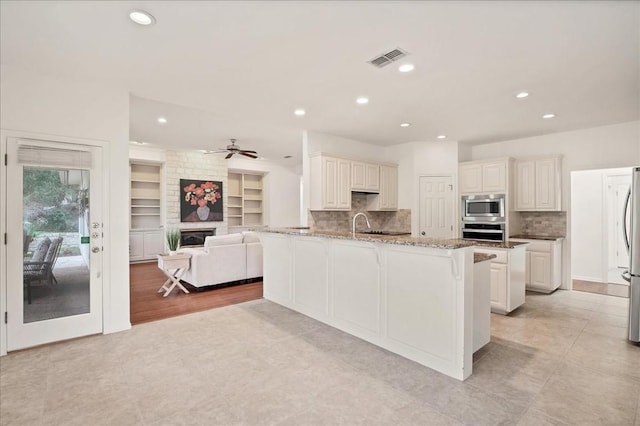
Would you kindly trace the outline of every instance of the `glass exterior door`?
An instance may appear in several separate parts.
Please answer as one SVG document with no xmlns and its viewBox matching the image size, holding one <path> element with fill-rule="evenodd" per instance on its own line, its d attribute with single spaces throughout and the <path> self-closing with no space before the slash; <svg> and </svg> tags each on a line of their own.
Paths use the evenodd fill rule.
<svg viewBox="0 0 640 426">
<path fill-rule="evenodd" d="M 102 285 L 101 281 L 102 233 L 100 185 L 100 176 L 96 165 L 100 160 L 100 148 L 29 140 L 9 139 L 7 148 L 8 152 L 7 224 L 8 234 L 8 331 L 7 348 L 11 350 L 102 332 Z"/>
</svg>

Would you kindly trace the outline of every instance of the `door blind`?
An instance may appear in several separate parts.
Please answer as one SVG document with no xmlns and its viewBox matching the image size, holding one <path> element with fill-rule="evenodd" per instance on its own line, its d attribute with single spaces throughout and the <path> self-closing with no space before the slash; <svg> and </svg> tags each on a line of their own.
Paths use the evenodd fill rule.
<svg viewBox="0 0 640 426">
<path fill-rule="evenodd" d="M 90 169 L 92 165 L 92 155 L 91 151 L 59 147 L 41 146 L 33 144 L 24 143 L 20 143 L 18 147 L 18 163 L 23 164 L 71 168 L 78 169 Z"/>
</svg>

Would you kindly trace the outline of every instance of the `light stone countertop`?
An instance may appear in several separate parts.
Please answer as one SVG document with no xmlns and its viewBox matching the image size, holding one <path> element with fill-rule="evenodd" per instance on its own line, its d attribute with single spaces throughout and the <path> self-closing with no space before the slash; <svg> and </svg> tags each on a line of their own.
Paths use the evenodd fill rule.
<svg viewBox="0 0 640 426">
<path fill-rule="evenodd" d="M 523 234 L 519 234 L 517 235 L 513 235 L 508 238 L 513 239 L 520 239 L 535 240 L 554 241 L 561 240 L 565 238 L 564 236 L 555 236 L 543 235 Z"/>
<path fill-rule="evenodd" d="M 290 235 L 354 240 L 375 243 L 383 243 L 410 246 L 427 247 L 445 249 L 458 249 L 468 247 L 479 246 L 491 248 L 497 248 L 510 249 L 528 243 L 512 242 L 499 242 L 481 241 L 458 239 L 444 239 L 414 238 L 410 236 L 396 236 L 364 234 L 356 233 L 355 236 L 350 232 L 321 230 L 311 231 L 310 229 L 290 228 L 267 228 L 257 232 L 276 233 Z"/>
</svg>

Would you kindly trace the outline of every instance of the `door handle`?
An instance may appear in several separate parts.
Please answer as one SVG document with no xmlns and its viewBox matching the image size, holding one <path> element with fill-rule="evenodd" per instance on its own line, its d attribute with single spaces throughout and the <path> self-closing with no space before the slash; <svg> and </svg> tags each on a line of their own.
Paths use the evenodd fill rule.
<svg viewBox="0 0 640 426">
<path fill-rule="evenodd" d="M 91 250 L 92 252 L 93 253 L 98 253 L 100 252 L 100 248 L 96 246 L 94 246 L 94 248 L 93 246 Z"/>
<path fill-rule="evenodd" d="M 631 282 L 631 276 L 629 270 L 625 270 L 621 275 L 624 280 L 628 282 Z"/>
<path fill-rule="evenodd" d="M 626 247 L 628 254 L 630 250 L 630 248 L 629 239 L 627 230 L 626 221 L 627 213 L 630 202 L 631 192 L 631 188 L 629 188 L 629 190 L 627 194 L 624 206 L 622 221 L 623 235 L 623 240 Z"/>
<path fill-rule="evenodd" d="M 427 232 L 423 231 L 422 230 L 421 235 L 425 236 L 427 234 L 425 233 Z"/>
</svg>

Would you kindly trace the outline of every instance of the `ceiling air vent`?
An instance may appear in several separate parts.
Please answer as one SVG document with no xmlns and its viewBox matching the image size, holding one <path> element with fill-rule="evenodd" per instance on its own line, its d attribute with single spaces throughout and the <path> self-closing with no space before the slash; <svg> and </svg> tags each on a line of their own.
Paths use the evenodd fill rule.
<svg viewBox="0 0 640 426">
<path fill-rule="evenodd" d="M 409 53 L 399 48 L 396 48 L 373 59 L 368 62 L 373 65 L 380 68 L 407 55 Z"/>
</svg>

